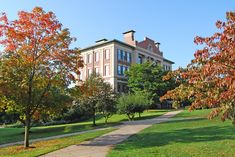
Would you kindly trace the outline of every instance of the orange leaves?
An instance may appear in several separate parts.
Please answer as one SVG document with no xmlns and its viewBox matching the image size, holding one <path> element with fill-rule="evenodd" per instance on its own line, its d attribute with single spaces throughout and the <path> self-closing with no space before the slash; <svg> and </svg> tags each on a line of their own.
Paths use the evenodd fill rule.
<svg viewBox="0 0 235 157">
<path fill-rule="evenodd" d="M 4 24 L 8 24 L 8 19 L 6 15 L 6 13 L 0 13 L 0 22 L 1 22 Z M 0 23 L 0 24 L 1 24 L 2 23 Z"/>
<path fill-rule="evenodd" d="M 217 108 L 211 113 L 210 117 L 212 118 L 219 115 L 219 113 L 223 113 L 221 116 L 221 120 L 230 119 L 235 123 L 235 87 L 234 89 L 235 83 L 235 12 L 230 12 L 226 14 L 228 18 L 226 22 L 217 21 L 215 26 L 223 31 L 216 33 L 210 37 L 202 38 L 204 37 L 195 37 L 194 41 L 196 44 L 200 44 L 204 46 L 201 50 L 197 50 L 194 55 L 196 57 L 192 61 L 187 67 L 186 71 L 176 71 L 184 80 L 183 84 L 172 91 L 168 92 L 163 98 L 172 99 L 179 101 L 179 99 L 184 100 L 187 96 L 193 98 L 191 109 L 199 108 L 206 106 L 212 108 Z"/>
<path fill-rule="evenodd" d="M 44 12 L 42 8 L 40 7 L 35 7 L 32 11 L 34 14 L 38 14 L 39 12 L 39 14 Z"/>
<path fill-rule="evenodd" d="M 0 57 L 1 61 L 0 70 L 0 76 L 4 76 L 4 79 L 0 79 L 0 92 L 12 99 L 16 100 L 19 109 L 22 114 L 28 114 L 30 108 L 31 109 L 32 115 L 39 108 L 43 109 L 50 107 L 49 105 L 55 105 L 54 100 L 58 98 L 54 95 L 49 94 L 56 88 L 64 90 L 70 84 L 75 82 L 74 74 L 75 75 L 79 74 L 79 70 L 83 65 L 78 49 L 70 49 L 69 47 L 74 40 L 74 38 L 70 37 L 70 33 L 68 29 L 62 29 L 62 24 L 57 19 L 53 12 L 45 12 L 41 7 L 35 7 L 31 12 L 21 11 L 18 14 L 18 20 L 8 21 L 7 17 L 4 13 L 0 15 L 0 45 L 4 47 L 3 53 Z M 61 94 L 58 91 L 57 94 Z"/>
</svg>

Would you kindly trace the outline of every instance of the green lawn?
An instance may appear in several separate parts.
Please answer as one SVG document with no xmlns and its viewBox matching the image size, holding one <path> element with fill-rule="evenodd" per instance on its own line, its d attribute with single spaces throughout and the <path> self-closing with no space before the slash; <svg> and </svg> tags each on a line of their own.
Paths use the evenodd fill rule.
<svg viewBox="0 0 235 157">
<path fill-rule="evenodd" d="M 105 129 L 105 130 L 88 133 L 83 134 L 69 137 L 52 140 L 43 141 L 39 142 L 36 142 L 31 145 L 31 148 L 25 149 L 21 146 L 15 146 L 4 148 L 0 148 L 0 156 L 3 157 L 32 157 L 41 155 L 60 149 L 74 144 L 78 144 L 84 141 L 92 139 L 107 133 L 114 130 L 115 129 Z"/>
<path fill-rule="evenodd" d="M 235 127 L 231 125 L 231 121 L 221 122 L 218 118 L 210 121 L 205 118 L 210 110 L 199 110 L 191 112 L 184 111 L 175 117 L 175 121 L 172 121 L 154 125 L 151 127 L 144 130 L 138 134 L 131 137 L 126 141 L 118 145 L 110 152 L 109 151 L 108 157 L 133 157 L 131 156 L 140 157 L 203 157 L 235 157 Z M 177 120 L 176 118 L 180 118 L 183 117 L 201 117 L 201 119 L 187 120 Z"/>
<path fill-rule="evenodd" d="M 97 126 L 95 127 L 92 126 L 92 122 L 91 120 L 84 122 L 68 124 L 39 127 L 32 127 L 30 135 L 30 139 L 34 139 L 44 137 L 46 137 L 58 135 L 70 133 L 81 131 L 89 130 L 97 128 L 107 127 L 111 126 L 116 125 L 121 121 L 127 120 L 127 117 L 124 115 L 113 115 L 109 120 L 109 124 L 107 125 L 104 124 L 104 119 L 101 117 L 97 117 Z M 22 141 L 24 137 L 24 129 L 22 128 L 0 128 L 0 144 L 9 143 L 11 142 Z M 169 110 L 148 110 L 150 111 L 145 111 L 140 119 L 150 118 L 161 115 L 167 112 Z M 138 119 L 140 118 L 135 118 Z"/>
</svg>

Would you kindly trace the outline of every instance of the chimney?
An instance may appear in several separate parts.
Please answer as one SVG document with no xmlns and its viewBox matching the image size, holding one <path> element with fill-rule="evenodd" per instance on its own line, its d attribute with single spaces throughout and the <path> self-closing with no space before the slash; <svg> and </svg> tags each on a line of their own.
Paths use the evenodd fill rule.
<svg viewBox="0 0 235 157">
<path fill-rule="evenodd" d="M 160 44 L 161 43 L 157 42 L 155 44 L 159 51 Z"/>
<path fill-rule="evenodd" d="M 124 42 L 130 45 L 135 46 L 136 46 L 136 42 L 134 36 L 135 31 L 133 30 L 131 30 L 123 33 L 124 37 Z"/>
</svg>

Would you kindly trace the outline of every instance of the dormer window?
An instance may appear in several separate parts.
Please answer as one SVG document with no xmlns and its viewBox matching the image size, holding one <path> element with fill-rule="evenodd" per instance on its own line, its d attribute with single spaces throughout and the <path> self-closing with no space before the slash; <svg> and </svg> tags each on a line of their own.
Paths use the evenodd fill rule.
<svg viewBox="0 0 235 157">
<path fill-rule="evenodd" d="M 149 44 L 147 49 L 150 51 L 153 51 L 152 45 L 150 44 Z"/>
</svg>

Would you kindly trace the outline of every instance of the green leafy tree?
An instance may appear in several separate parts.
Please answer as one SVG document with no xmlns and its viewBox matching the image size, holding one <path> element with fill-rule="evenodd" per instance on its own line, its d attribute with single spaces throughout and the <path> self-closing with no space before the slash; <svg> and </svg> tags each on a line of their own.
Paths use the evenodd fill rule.
<svg viewBox="0 0 235 157">
<path fill-rule="evenodd" d="M 139 118 L 140 116 L 140 115 L 144 110 L 148 109 L 150 102 L 148 98 L 143 94 L 139 93 L 135 93 L 131 94 L 123 95 L 119 97 L 117 106 L 119 114 L 126 114 L 129 120 L 133 120 L 135 116 L 136 113 L 139 113 Z"/>
<path fill-rule="evenodd" d="M 168 81 L 163 80 L 163 76 L 167 74 L 169 72 L 163 70 L 162 66 L 161 66 L 154 62 L 144 62 L 146 63 L 132 65 L 129 70 L 125 73 L 128 77 L 128 86 L 132 92 L 140 92 L 147 93 L 148 99 L 151 99 L 153 104 L 159 103 L 160 101 L 159 100 L 160 96 L 164 95 L 167 91 L 175 87 L 176 86 L 174 81 L 172 80 L 166 80 Z"/>
<path fill-rule="evenodd" d="M 145 110 L 149 108 L 151 103 L 152 103 L 152 100 L 147 98 L 149 97 L 148 94 L 148 93 L 137 92 L 133 95 L 134 99 L 133 97 L 135 104 L 135 112 L 137 112 L 140 118 L 141 116 L 141 115 Z"/>
<path fill-rule="evenodd" d="M 102 113 L 102 114 L 105 119 L 105 123 L 107 124 L 108 120 L 112 115 L 116 113 L 117 109 L 116 104 L 116 95 L 113 90 L 110 84 L 104 82 L 101 87 L 99 95 L 99 100 L 97 106 L 98 111 Z"/>
<path fill-rule="evenodd" d="M 95 127 L 96 123 L 96 113 L 98 112 L 102 112 L 106 122 L 108 118 L 112 116 L 112 115 L 115 111 L 115 104 L 116 106 L 115 100 L 115 96 L 111 87 L 110 84 L 106 83 L 101 76 L 95 73 L 92 73 L 86 80 L 85 82 L 84 82 L 79 86 L 74 87 L 72 94 L 74 96 L 76 100 L 76 104 L 81 106 L 86 112 L 91 113 L 91 114 L 93 118 L 93 124 Z"/>
<path fill-rule="evenodd" d="M 63 29 L 61 24 L 57 19 L 54 13 L 50 12 L 45 12 L 41 7 L 36 7 L 30 12 L 20 11 L 18 14 L 18 19 L 13 21 L 8 20 L 7 16 L 4 12 L 0 16 L 0 45 L 4 48 L 0 55 L 0 109 L 9 110 L 13 110 L 20 114 L 21 119 L 24 121 L 25 127 L 25 135 L 24 146 L 29 148 L 29 131 L 32 119 L 36 113 L 45 112 L 52 114 L 66 106 L 70 101 L 66 94 L 66 89 L 68 85 L 76 81 L 74 75 L 79 75 L 79 68 L 81 68 L 83 64 L 78 50 L 69 48 L 74 39 L 70 35 L 69 29 Z"/>
</svg>

